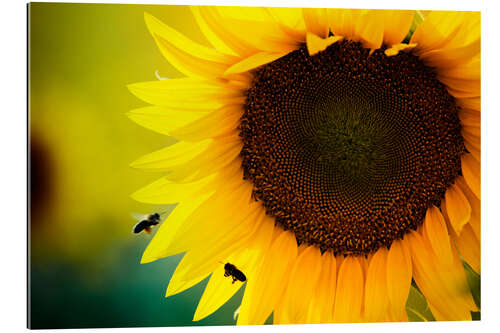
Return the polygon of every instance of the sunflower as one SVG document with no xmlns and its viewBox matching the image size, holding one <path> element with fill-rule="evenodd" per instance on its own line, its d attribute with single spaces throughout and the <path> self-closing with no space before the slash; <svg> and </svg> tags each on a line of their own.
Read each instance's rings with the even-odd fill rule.
<svg viewBox="0 0 500 333">
<path fill-rule="evenodd" d="M 471 311 L 478 311 L 467 282 L 464 261 L 480 274 L 480 14 L 476 12 L 435 12 L 425 13 L 408 11 L 277 8 L 192 7 L 193 16 L 212 47 L 201 46 L 146 13 L 146 23 L 164 57 L 187 77 L 129 85 L 130 92 L 151 105 L 131 111 L 129 117 L 142 126 L 177 139 L 177 143 L 137 159 L 131 166 L 166 173 L 162 178 L 133 194 L 134 199 L 151 204 L 178 204 L 150 242 L 142 257 L 142 263 L 185 252 L 168 286 L 167 297 L 181 292 L 211 276 L 193 318 L 200 321 L 226 303 L 244 283 L 226 278 L 223 263 L 232 263 L 248 277 L 236 324 L 263 324 L 272 313 L 274 323 L 305 323 L 407 321 L 406 304 L 413 280 L 437 320 L 471 320 Z"/>
</svg>

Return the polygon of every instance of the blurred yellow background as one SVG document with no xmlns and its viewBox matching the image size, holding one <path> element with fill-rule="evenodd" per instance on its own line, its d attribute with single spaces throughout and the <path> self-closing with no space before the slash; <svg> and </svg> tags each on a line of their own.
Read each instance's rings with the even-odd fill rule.
<svg viewBox="0 0 500 333">
<path fill-rule="evenodd" d="M 30 265 L 31 320 L 34 328 L 141 326 L 190 325 L 203 286 L 198 286 L 180 295 L 167 299 L 163 297 L 167 283 L 180 257 L 169 258 L 149 265 L 139 265 L 139 259 L 151 235 L 132 235 L 131 230 L 135 222 L 130 215 L 131 211 L 147 213 L 153 208 L 134 202 L 130 197 L 130 193 L 162 176 L 131 169 L 128 164 L 140 156 L 160 148 L 172 141 L 168 138 L 139 127 L 127 118 L 126 111 L 145 105 L 126 90 L 126 84 L 156 79 L 155 70 L 163 77 L 182 77 L 162 56 L 144 24 L 143 12 L 149 12 L 196 41 L 207 44 L 187 6 L 45 3 L 30 3 L 29 8 L 29 115 L 31 158 Z M 238 299 L 199 324 L 231 324 Z"/>
</svg>

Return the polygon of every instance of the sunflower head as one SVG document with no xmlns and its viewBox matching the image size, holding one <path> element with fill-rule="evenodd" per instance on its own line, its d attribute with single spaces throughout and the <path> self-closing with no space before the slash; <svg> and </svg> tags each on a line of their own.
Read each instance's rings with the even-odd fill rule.
<svg viewBox="0 0 500 333">
<path fill-rule="evenodd" d="M 470 319 L 470 311 L 476 308 L 469 291 L 460 255 L 479 273 L 480 155 L 480 19 L 478 13 L 444 12 L 423 13 L 406 11 L 271 8 L 193 7 L 193 14 L 212 47 L 201 46 L 147 14 L 145 19 L 159 47 L 168 60 L 188 77 L 130 85 L 130 91 L 154 106 L 132 111 L 132 119 L 145 126 L 182 141 L 136 160 L 134 166 L 168 173 L 158 181 L 133 194 L 140 201 L 159 204 L 180 202 L 144 252 L 143 263 L 181 252 L 187 252 L 170 283 L 167 296 L 185 290 L 213 272 L 194 319 L 206 317 L 230 298 L 242 284 L 225 280 L 223 262 L 230 263 L 248 279 L 237 323 L 263 323 L 272 312 L 276 323 L 338 322 L 407 320 L 406 305 L 413 277 L 437 320 Z"/>
</svg>

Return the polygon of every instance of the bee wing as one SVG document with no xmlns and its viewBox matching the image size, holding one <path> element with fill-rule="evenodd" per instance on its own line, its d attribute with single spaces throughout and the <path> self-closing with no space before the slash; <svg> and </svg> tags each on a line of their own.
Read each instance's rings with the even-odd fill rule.
<svg viewBox="0 0 500 333">
<path fill-rule="evenodd" d="M 234 311 L 233 315 L 233 319 L 236 320 L 238 316 L 240 311 L 241 305 Z"/>
<path fill-rule="evenodd" d="M 143 220 L 147 218 L 148 214 L 134 213 L 130 213 L 130 214 L 134 219 L 139 221 Z"/>
<path fill-rule="evenodd" d="M 159 214 L 161 219 L 164 219 L 167 215 L 169 213 L 172 211 L 172 205 L 159 205 L 154 207 L 154 213 L 158 213 Z"/>
</svg>

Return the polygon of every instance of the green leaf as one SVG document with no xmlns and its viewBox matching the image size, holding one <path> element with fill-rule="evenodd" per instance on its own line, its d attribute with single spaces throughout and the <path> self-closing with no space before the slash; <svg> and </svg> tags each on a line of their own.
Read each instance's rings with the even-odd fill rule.
<svg viewBox="0 0 500 333">
<path fill-rule="evenodd" d="M 425 298 L 416 287 L 412 284 L 406 306 L 407 316 L 408 314 L 408 320 L 414 322 L 431 321 L 435 321 L 435 320 L 429 308 Z"/>
<path fill-rule="evenodd" d="M 409 31 L 403 42 L 408 44 L 411 38 L 411 37 L 418 26 L 419 25 L 421 24 L 424 18 L 423 14 L 419 11 L 417 10 L 414 15 L 413 21 Z"/>
<path fill-rule="evenodd" d="M 477 307 L 480 309 L 481 305 L 481 278 L 479 274 L 477 273 L 464 261 L 464 265 L 466 273 L 467 279 L 471 292 L 472 295 Z"/>
</svg>

